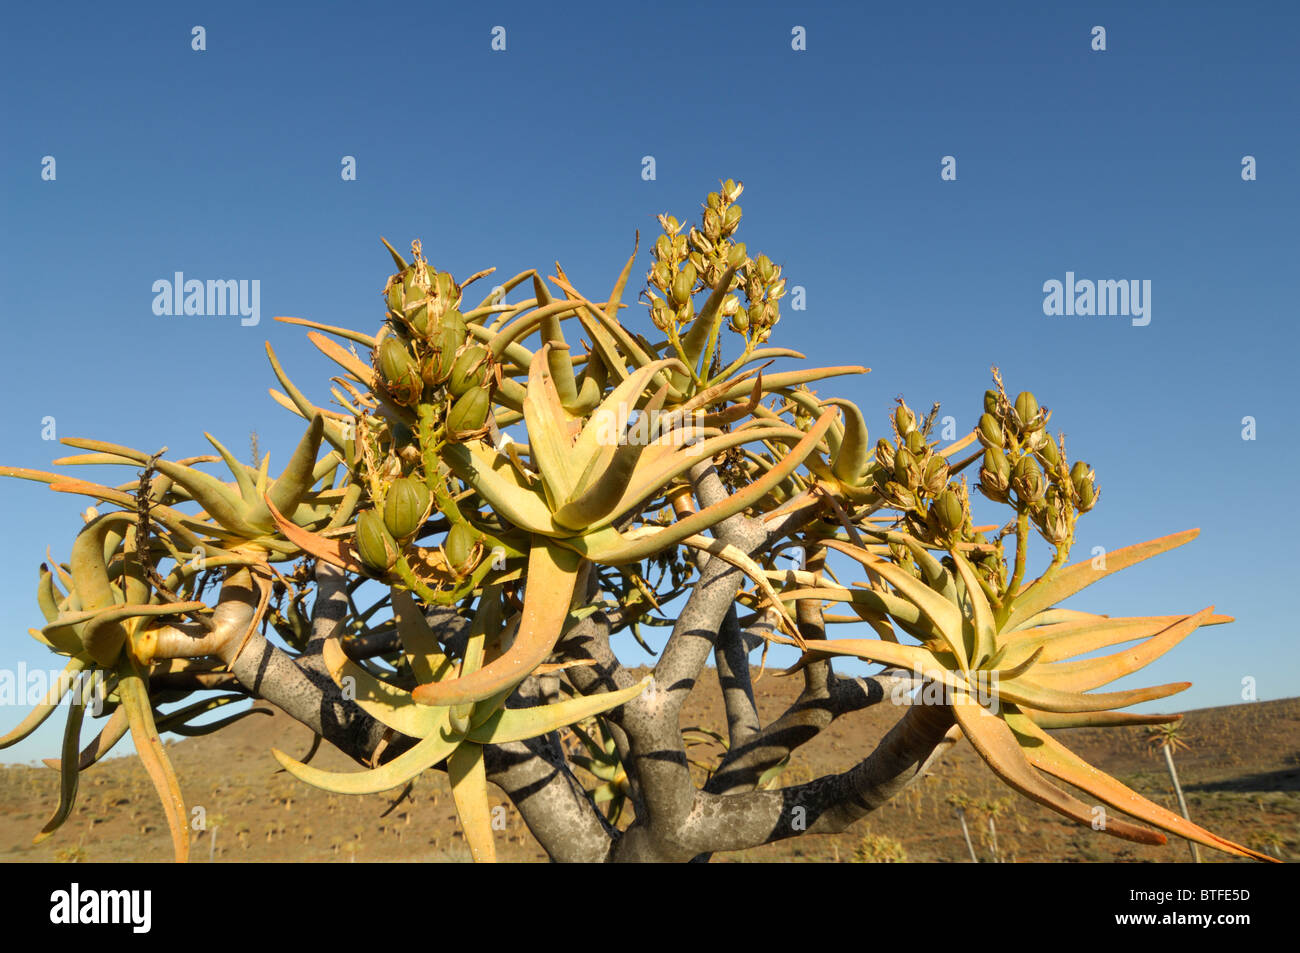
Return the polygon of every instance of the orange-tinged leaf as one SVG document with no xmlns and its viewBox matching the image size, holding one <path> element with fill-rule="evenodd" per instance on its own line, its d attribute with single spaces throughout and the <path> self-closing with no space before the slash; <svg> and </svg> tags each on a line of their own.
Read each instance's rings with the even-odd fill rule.
<svg viewBox="0 0 1300 953">
<path fill-rule="evenodd" d="M 416 701 L 423 705 L 448 706 L 482 700 L 520 682 L 545 660 L 560 638 L 580 572 L 581 556 L 536 538 L 531 548 L 527 570 L 523 613 L 514 642 L 506 652 L 477 671 L 464 677 L 419 685 L 412 691 Z"/>
<path fill-rule="evenodd" d="M 355 547 L 350 540 L 326 538 L 298 526 L 283 516 L 271 501 L 269 496 L 264 496 L 264 500 L 280 532 L 292 544 L 308 554 L 337 567 L 359 574 L 369 574 L 356 555 Z"/>
<path fill-rule="evenodd" d="M 1040 647 L 1044 648 L 1041 662 L 1056 662 L 1099 649 L 1152 636 L 1185 618 L 1181 615 L 1106 618 L 1098 617 L 1075 621 L 1062 622 L 1002 635 L 998 644 L 1007 648 L 1007 658 L 1020 659 Z M 1220 624 L 1231 620 L 1230 616 L 1212 615 L 1202 620 L 1201 625 Z"/>
<path fill-rule="evenodd" d="M 1025 675 L 1017 678 L 999 680 L 996 689 L 1001 697 L 1017 705 L 1023 704 L 1041 710 L 1066 713 L 1111 710 L 1165 697 L 1182 691 L 1191 686 L 1189 681 L 1118 692 L 1088 694 L 1081 692 L 1046 687 L 1037 683 L 1036 676 L 1042 666 L 1036 666 Z"/>
<path fill-rule="evenodd" d="M 952 707 L 958 724 L 979 755 L 1002 780 L 1025 796 L 1066 816 L 1090 825 L 1094 816 L 1091 807 L 1046 780 L 1031 767 L 1014 733 L 1002 719 L 974 702 L 959 702 Z M 1162 844 L 1167 841 L 1163 834 L 1120 820 L 1107 824 L 1106 833 L 1139 843 Z"/>
<path fill-rule="evenodd" d="M 1149 714 L 1107 711 L 1099 712 L 1067 713 L 1043 712 L 1023 706 L 1017 706 L 1022 713 L 1028 716 L 1042 728 L 1049 730 L 1089 727 L 1103 727 L 1168 724 L 1181 720 L 1182 714 Z"/>
<path fill-rule="evenodd" d="M 1189 542 L 1199 534 L 1199 529 L 1193 529 L 1108 552 L 1104 556 L 1104 569 L 1093 568 L 1094 559 L 1085 560 L 1063 568 L 1051 579 L 1041 584 L 1030 583 L 1015 600 L 1014 607 L 1002 629 L 1007 632 L 1036 613 L 1049 608 L 1105 577 L 1135 564 Z"/>
<path fill-rule="evenodd" d="M 1109 683 L 1144 667 L 1173 648 L 1212 615 L 1213 606 L 1191 616 L 1186 617 L 1141 642 L 1106 656 L 1067 661 L 1040 666 L 1034 671 L 1033 680 L 1044 687 L 1081 691 L 1087 691 Z"/>
<path fill-rule="evenodd" d="M 1029 718 L 1019 713 L 1007 713 L 1007 722 L 1018 737 L 1030 764 L 1093 795 L 1106 804 L 1165 830 L 1201 844 L 1232 854 L 1264 861 L 1278 862 L 1275 858 L 1227 840 L 1148 800 L 1113 778 L 1084 761 L 1049 735 Z M 1108 833 L 1116 822 L 1110 819 L 1104 828 Z"/>
</svg>

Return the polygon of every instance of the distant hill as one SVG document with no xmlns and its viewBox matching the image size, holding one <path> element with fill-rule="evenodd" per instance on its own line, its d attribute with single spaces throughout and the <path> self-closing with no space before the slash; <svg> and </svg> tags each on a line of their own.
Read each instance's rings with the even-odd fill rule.
<svg viewBox="0 0 1300 953">
<path fill-rule="evenodd" d="M 280 772 L 269 752 L 272 745 L 300 757 L 310 748 L 311 732 L 281 714 L 249 717 L 218 734 L 168 743 L 189 809 L 204 808 L 209 829 L 193 839 L 193 861 L 390 861 L 468 860 L 444 774 L 432 770 L 417 780 L 409 797 L 392 807 L 396 794 L 346 798 L 315 790 Z M 1187 843 L 1174 837 L 1162 848 L 1134 845 L 1071 823 L 1002 786 L 963 741 L 944 757 L 932 776 L 847 832 L 833 836 L 815 836 L 716 857 L 717 861 L 845 861 L 897 854 L 896 840 L 909 861 L 970 861 L 949 795 L 959 794 L 975 801 L 966 816 L 980 861 L 992 859 L 995 838 L 987 823 L 992 812 L 998 853 L 1004 861 L 1135 862 L 1185 861 Z M 1187 713 L 1185 737 L 1192 749 L 1175 755 L 1193 819 L 1220 834 L 1290 861 L 1300 855 L 1300 698 L 1198 710 Z M 120 757 L 104 761 L 83 775 L 77 809 L 58 834 L 36 847 L 30 842 L 57 804 L 58 774 L 50 769 L 11 765 L 0 769 L 0 861 L 155 861 L 171 859 L 171 848 L 161 807 L 139 761 Z M 1177 810 L 1163 760 L 1148 752 L 1142 727 L 1064 731 L 1057 736 L 1082 756 L 1155 801 Z M 844 770 L 865 755 L 899 715 L 888 703 L 841 719 L 796 754 L 782 781 L 797 781 Z M 714 669 L 707 669 L 683 714 L 683 723 L 726 732 Z M 498 855 L 505 861 L 541 861 L 546 857 L 503 796 L 508 813 L 507 829 L 498 835 Z M 768 674 L 755 684 L 763 720 L 775 718 L 797 694 L 801 683 Z M 357 768 L 350 760 L 324 746 L 312 764 L 340 771 Z M 1217 862 L 1232 858 L 1202 847 L 1202 859 Z M 693 748 L 692 756 L 707 761 L 709 748 Z"/>
</svg>

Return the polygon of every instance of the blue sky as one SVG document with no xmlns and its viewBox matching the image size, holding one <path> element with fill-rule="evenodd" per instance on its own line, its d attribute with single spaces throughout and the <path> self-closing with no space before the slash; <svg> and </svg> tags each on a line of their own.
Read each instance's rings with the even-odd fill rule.
<svg viewBox="0 0 1300 953">
<path fill-rule="evenodd" d="M 0 310 L 7 336 L 1 463 L 44 468 L 65 450 L 41 438 L 43 417 L 55 418 L 58 436 L 95 436 L 178 457 L 207 451 L 206 429 L 243 455 L 253 428 L 278 465 L 298 438 L 298 420 L 271 403 L 263 341 L 271 340 L 298 384 L 322 401 L 331 368 L 278 313 L 371 329 L 383 319 L 378 294 L 391 264 L 377 237 L 402 247 L 419 236 L 432 263 L 461 276 L 494 264 L 504 276 L 559 260 L 579 287 L 603 295 L 642 230 L 641 276 L 659 211 L 691 219 L 722 176 L 744 180 L 742 241 L 782 263 L 790 283 L 806 288 L 807 311 L 785 313 L 772 342 L 802 349 L 813 364 L 864 363 L 873 373 L 821 388 L 858 401 L 879 437 L 896 394 L 922 409 L 937 399 L 963 430 L 973 425 L 994 362 L 1012 390 L 1033 389 L 1076 455 L 1096 467 L 1103 500 L 1080 524 L 1078 554 L 1201 526 L 1197 542 L 1096 586 L 1074 604 L 1112 614 L 1185 613 L 1213 604 L 1239 621 L 1199 632 L 1139 676 L 1142 682 L 1195 681 L 1168 709 L 1237 703 L 1246 676 L 1263 699 L 1295 695 L 1300 676 L 1292 598 L 1295 577 L 1296 265 L 1300 159 L 1297 9 L 1280 4 L 1003 4 L 983 12 L 968 6 L 755 4 L 420 5 L 86 4 L 8 9 L 0 54 L 4 74 Z M 2 500 L 6 545 L 0 552 L 1 668 L 52 664 L 25 629 L 40 622 L 33 588 L 46 545 L 65 560 L 85 502 L 15 480 Z M 260 280 L 261 323 L 244 328 L 236 317 L 156 317 L 151 285 L 180 271 L 188 277 Z M 1150 280 L 1151 318 L 1044 316 L 1044 281 L 1077 278 Z M 21 761 L 56 754 L 58 730 L 47 729 L 5 755 Z M 956 158 L 957 180 L 940 181 L 940 159 Z M 1090 49 L 1093 25 L 1106 27 L 1106 51 Z M 1258 180 L 1242 181 L 1244 155 L 1256 157 Z M 206 28 L 206 51 L 190 49 L 193 26 Z M 355 156 L 357 180 L 342 181 L 340 161 Z M 506 50 L 492 51 L 492 27 L 505 26 Z M 793 27 L 806 28 L 807 50 L 791 49 Z M 55 157 L 56 180 L 42 181 L 42 157 Z M 1244 416 L 1256 418 L 1256 440 L 1241 439 Z M 656 179 L 641 178 L 645 155 L 655 157 Z M 0 707 L 5 728 L 23 712 Z"/>
</svg>

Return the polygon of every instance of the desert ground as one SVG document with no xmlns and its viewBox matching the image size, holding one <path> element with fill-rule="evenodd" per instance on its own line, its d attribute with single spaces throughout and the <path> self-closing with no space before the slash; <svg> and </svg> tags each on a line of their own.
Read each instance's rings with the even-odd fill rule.
<svg viewBox="0 0 1300 953">
<path fill-rule="evenodd" d="M 311 732 L 281 714 L 252 716 L 214 735 L 167 741 L 189 809 L 202 807 L 207 828 L 194 834 L 191 862 L 287 862 L 468 861 L 468 852 L 460 835 L 445 774 L 432 769 L 416 780 L 410 792 L 347 798 L 311 788 L 280 771 L 269 750 L 275 746 L 301 759 L 311 746 Z M 806 837 L 715 857 L 715 862 L 971 861 L 954 804 L 964 803 L 965 820 L 979 862 L 1181 862 L 1189 859 L 1187 842 L 1173 836 L 1163 848 L 1133 845 L 1070 822 L 1004 787 L 962 740 L 923 781 L 843 834 Z M 1174 758 L 1194 822 L 1286 861 L 1300 856 L 1300 697 L 1191 711 L 1184 720 L 1187 749 Z M 166 861 L 172 854 L 162 809 L 140 763 L 133 756 L 108 758 L 82 775 L 77 808 L 61 830 L 37 846 L 31 840 L 58 803 L 59 774 L 44 766 L 0 765 L 0 862 Z M 1149 749 L 1144 727 L 1060 731 L 1057 737 L 1091 762 L 1158 803 L 1178 810 L 1163 757 Z M 843 770 L 865 755 L 900 713 L 888 703 L 842 718 L 796 753 L 778 782 L 780 786 Z M 506 827 L 497 836 L 498 859 L 511 862 L 545 861 L 545 855 L 504 796 L 492 789 L 506 809 Z M 714 669 L 708 669 L 683 713 L 682 724 L 726 732 Z M 755 683 L 763 720 L 778 716 L 799 692 L 800 680 L 774 677 L 770 672 Z M 312 763 L 340 771 L 357 766 L 325 745 Z M 709 764 L 721 747 L 692 747 L 692 757 Z M 1203 862 L 1232 861 L 1227 855 L 1202 847 Z"/>
</svg>

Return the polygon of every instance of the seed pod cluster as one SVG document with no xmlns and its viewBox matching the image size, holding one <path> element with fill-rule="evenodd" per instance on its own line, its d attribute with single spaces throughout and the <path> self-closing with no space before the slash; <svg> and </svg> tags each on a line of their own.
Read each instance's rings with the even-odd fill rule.
<svg viewBox="0 0 1300 953">
<path fill-rule="evenodd" d="M 662 331 L 679 330 L 697 318 L 694 295 L 718 288 L 730 270 L 731 275 L 717 308 L 731 330 L 744 336 L 749 345 L 765 342 L 780 317 L 778 301 L 784 296 L 786 284 L 779 267 L 763 254 L 751 260 L 744 244 L 733 240 L 743 214 L 738 201 L 744 185 L 729 179 L 720 184 L 720 189 L 707 195 L 700 226 L 687 228 L 671 215 L 658 216 L 663 231 L 652 248 L 654 260 L 647 275 L 647 298 L 652 322 Z M 732 291 L 743 290 L 744 302 Z"/>
<path fill-rule="evenodd" d="M 971 532 L 969 504 L 964 485 L 953 484 L 950 463 L 926 438 L 919 426 L 917 416 L 901 398 L 892 419 L 896 442 L 883 437 L 875 444 L 873 477 L 876 491 L 888 505 L 902 511 L 910 533 L 921 539 L 946 543 L 966 540 Z"/>
<path fill-rule="evenodd" d="M 1071 539 L 1077 515 L 1090 511 L 1096 503 L 1097 493 L 1094 472 L 1083 461 L 1068 465 L 1063 437 L 1055 437 L 1045 428 L 1051 412 L 1040 406 L 1034 394 L 1022 391 L 1012 402 L 1002 389 L 1000 378 L 995 375 L 999 389 L 985 391 L 984 410 L 977 427 L 977 437 L 985 449 L 980 474 L 979 490 L 994 502 L 1008 503 L 1028 515 L 1033 524 L 1048 542 L 1059 546 Z"/>
<path fill-rule="evenodd" d="M 493 396 L 501 380 L 501 370 L 489 349 L 474 338 L 459 308 L 462 291 L 449 274 L 437 272 L 424 260 L 418 240 L 412 244 L 414 262 L 409 265 L 389 247 L 400 270 L 390 277 L 384 290 L 388 311 L 388 328 L 374 355 L 375 368 L 388 397 L 399 406 L 413 408 L 423 404 L 435 404 L 443 423 L 443 436 L 450 441 L 464 441 L 487 434 Z"/>
</svg>

